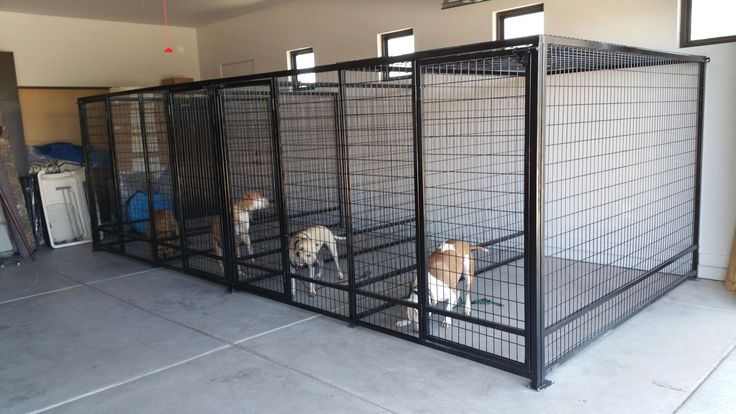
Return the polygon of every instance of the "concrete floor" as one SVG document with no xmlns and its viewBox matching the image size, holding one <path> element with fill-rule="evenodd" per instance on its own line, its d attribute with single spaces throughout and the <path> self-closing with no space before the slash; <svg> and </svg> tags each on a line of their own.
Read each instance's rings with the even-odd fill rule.
<svg viewBox="0 0 736 414">
<path fill-rule="evenodd" d="M 227 294 L 221 286 L 105 253 L 92 253 L 89 246 L 40 251 L 36 260 L 0 270 L 0 413 L 34 412 L 105 413 L 227 413 L 231 412 L 276 413 L 538 413 L 727 413 L 736 393 L 736 354 L 731 353 L 736 343 L 736 295 L 724 291 L 720 283 L 701 280 L 686 283 L 552 372 L 549 377 L 556 384 L 542 392 L 531 391 L 523 378 L 362 328 L 349 328 L 345 323 L 244 293 Z"/>
</svg>

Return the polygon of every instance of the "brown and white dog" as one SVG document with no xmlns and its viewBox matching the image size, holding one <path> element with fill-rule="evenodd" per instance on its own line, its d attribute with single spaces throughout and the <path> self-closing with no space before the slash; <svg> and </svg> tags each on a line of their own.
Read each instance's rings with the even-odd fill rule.
<svg viewBox="0 0 736 414">
<path fill-rule="evenodd" d="M 296 233 L 289 238 L 288 244 L 290 265 L 295 269 L 302 269 L 308 266 L 310 279 L 315 279 L 314 266 L 318 267 L 316 278 L 320 278 L 324 262 L 319 256 L 319 251 L 326 246 L 334 260 L 337 270 L 339 280 L 343 280 L 344 276 L 340 268 L 336 240 L 344 240 L 344 237 L 337 237 L 327 228 L 323 226 L 311 226 Z M 309 282 L 309 294 L 312 296 L 316 295 L 316 291 L 314 283 Z M 291 290 L 292 296 L 296 294 L 295 279 L 292 278 L 291 285 Z"/>
<path fill-rule="evenodd" d="M 147 233 L 147 238 L 152 241 L 152 230 L 155 226 L 156 238 L 160 243 L 162 241 L 168 243 L 173 242 L 169 239 L 177 238 L 179 235 L 179 228 L 173 211 L 169 209 L 162 209 L 160 210 L 155 210 L 152 217 L 153 221 L 153 224 L 148 226 Z M 159 258 L 165 258 L 174 256 L 175 253 L 173 248 L 166 246 L 159 245 L 157 249 Z"/>
<path fill-rule="evenodd" d="M 253 255 L 253 249 L 249 233 L 251 218 L 254 211 L 264 209 L 269 206 L 269 201 L 261 193 L 254 191 L 247 192 L 247 193 L 233 205 L 233 223 L 235 247 L 235 253 L 236 257 L 242 256 L 240 250 L 243 243 L 246 247 L 248 255 Z M 222 228 L 219 214 L 212 219 L 212 237 L 214 246 L 215 254 L 219 256 L 223 256 L 223 251 Z M 255 259 L 251 258 L 252 262 Z"/>
<path fill-rule="evenodd" d="M 435 249 L 428 259 L 428 291 L 430 304 L 435 305 L 439 302 L 447 301 L 446 311 L 451 311 L 457 302 L 460 294 L 459 283 L 462 279 L 465 292 L 464 315 L 471 315 L 471 303 L 470 296 L 473 283 L 475 262 L 472 252 L 479 250 L 488 251 L 483 247 L 470 244 L 464 241 L 452 239 L 446 241 L 440 246 Z M 415 331 L 419 330 L 419 320 L 418 309 L 406 307 L 408 321 L 403 320 L 396 323 L 397 326 L 405 326 L 413 322 Z M 418 303 L 417 281 L 415 276 L 412 285 L 412 291 L 408 299 L 411 303 Z M 446 316 L 443 322 L 443 326 L 451 326 L 451 318 Z"/>
<path fill-rule="evenodd" d="M 407 326 L 413 323 L 413 328 L 415 332 L 419 332 L 419 313 L 418 309 L 410 307 L 406 307 L 406 312 L 407 318 L 396 322 L 396 326 L 403 327 Z M 415 273 L 410 286 L 410 294 L 405 299 L 413 303 L 418 303 L 419 296 L 417 278 Z"/>
</svg>

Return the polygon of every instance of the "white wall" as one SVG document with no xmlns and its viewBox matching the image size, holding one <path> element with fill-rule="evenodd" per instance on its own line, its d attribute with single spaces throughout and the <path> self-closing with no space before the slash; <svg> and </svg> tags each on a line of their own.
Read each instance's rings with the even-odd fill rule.
<svg viewBox="0 0 736 414">
<path fill-rule="evenodd" d="M 417 50 L 490 40 L 493 32 L 493 12 L 509 8 L 536 3 L 522 0 L 496 0 L 441 11 L 439 0 L 296 0 L 281 6 L 197 28 L 197 38 L 202 78 L 219 77 L 219 64 L 253 59 L 255 72 L 286 69 L 286 50 L 309 46 L 315 48 L 317 65 L 378 55 L 376 34 L 408 27 L 414 27 Z M 736 116 L 732 115 L 736 102 L 736 84 L 733 73 L 736 62 L 736 43 L 682 49 L 682 52 L 707 55 L 712 59 L 707 72 L 702 213 L 701 228 L 701 276 L 722 279 L 725 275 L 730 245 L 736 226 L 736 163 L 732 160 L 736 152 Z M 628 0 L 606 1 L 574 0 L 545 0 L 545 33 L 674 51 L 678 50 L 678 0 Z"/>
<path fill-rule="evenodd" d="M 162 26 L 46 16 L 16 13 L 0 12 L 0 50 L 13 52 L 19 86 L 145 86 L 158 85 L 162 78 L 177 76 L 199 78 L 199 64 L 197 52 L 196 29 L 171 27 L 171 41 L 175 54 L 164 54 L 165 34 Z"/>
</svg>

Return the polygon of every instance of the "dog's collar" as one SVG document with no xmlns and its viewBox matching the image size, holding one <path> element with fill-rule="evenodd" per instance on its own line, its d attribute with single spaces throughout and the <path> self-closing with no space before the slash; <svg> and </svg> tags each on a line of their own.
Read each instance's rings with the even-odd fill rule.
<svg viewBox="0 0 736 414">
<path fill-rule="evenodd" d="M 406 296 L 401 299 L 406 300 L 407 300 L 411 298 L 412 294 L 416 294 L 418 298 L 419 295 L 418 288 L 411 288 L 410 291 L 409 295 Z"/>
<path fill-rule="evenodd" d="M 305 268 L 308 266 L 305 264 L 299 265 L 293 264 L 295 263 L 290 263 L 292 267 L 293 267 L 298 270 L 300 270 Z"/>
</svg>

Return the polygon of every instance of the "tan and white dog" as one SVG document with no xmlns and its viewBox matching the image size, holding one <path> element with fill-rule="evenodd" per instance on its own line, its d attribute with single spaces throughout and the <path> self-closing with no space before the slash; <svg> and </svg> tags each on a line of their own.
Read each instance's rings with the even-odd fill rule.
<svg viewBox="0 0 736 414">
<path fill-rule="evenodd" d="M 471 315 L 471 302 L 470 297 L 473 284 L 475 263 L 472 252 L 479 250 L 489 251 L 481 246 L 472 245 L 464 241 L 455 239 L 446 241 L 431 254 L 428 259 L 428 291 L 430 304 L 435 305 L 439 302 L 447 301 L 446 311 L 451 311 L 457 303 L 460 294 L 459 283 L 462 279 L 465 292 L 464 309 L 464 315 Z M 413 322 L 415 331 L 419 330 L 419 320 L 418 309 L 407 307 L 407 320 L 403 320 L 396 323 L 397 326 L 405 326 Z M 412 285 L 412 290 L 408 300 L 414 303 L 418 303 L 417 281 L 415 276 Z M 446 316 L 443 322 L 443 326 L 451 326 L 451 317 Z"/>
<path fill-rule="evenodd" d="M 171 239 L 179 237 L 179 228 L 173 211 L 169 209 L 162 209 L 160 210 L 155 210 L 152 216 L 153 222 L 154 220 L 153 226 L 149 225 L 147 231 L 147 237 L 150 241 L 152 238 L 152 230 L 155 226 L 156 237 L 158 241 L 162 241 L 166 243 L 172 243 Z M 175 252 L 173 248 L 167 246 L 159 245 L 157 249 L 159 258 L 166 258 L 174 256 Z"/>
<path fill-rule="evenodd" d="M 344 240 L 344 237 L 337 237 L 327 228 L 323 226 L 311 226 L 296 233 L 289 238 L 288 244 L 290 265 L 295 269 L 309 268 L 309 275 L 310 279 L 315 279 L 314 266 L 318 267 L 316 278 L 320 279 L 324 262 L 319 256 L 319 251 L 326 246 L 334 260 L 337 270 L 339 280 L 343 280 L 344 276 L 340 268 L 336 240 Z M 316 291 L 314 283 L 309 282 L 309 294 L 312 296 L 316 295 Z M 291 285 L 291 289 L 292 297 L 296 292 L 295 279 L 292 278 Z"/>
<path fill-rule="evenodd" d="M 419 313 L 418 309 L 410 307 L 406 307 L 406 312 L 407 318 L 396 322 L 396 326 L 403 327 L 407 326 L 413 323 L 413 328 L 415 332 L 419 332 Z M 417 278 L 415 273 L 410 286 L 410 294 L 405 299 L 413 303 L 418 303 L 419 296 Z"/>
<path fill-rule="evenodd" d="M 253 254 L 253 249 L 249 233 L 251 218 L 254 211 L 264 209 L 269 206 L 269 201 L 260 193 L 255 191 L 251 191 L 247 193 L 233 205 L 233 225 L 236 257 L 242 256 L 240 250 L 242 245 L 246 246 L 248 256 Z M 223 256 L 223 249 L 222 230 L 220 216 L 213 217 L 212 224 L 212 236 L 215 253 L 219 256 Z M 252 257 L 250 261 L 255 261 Z"/>
</svg>

